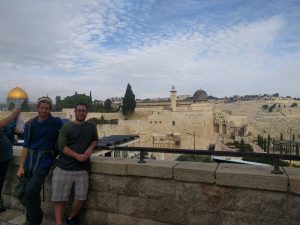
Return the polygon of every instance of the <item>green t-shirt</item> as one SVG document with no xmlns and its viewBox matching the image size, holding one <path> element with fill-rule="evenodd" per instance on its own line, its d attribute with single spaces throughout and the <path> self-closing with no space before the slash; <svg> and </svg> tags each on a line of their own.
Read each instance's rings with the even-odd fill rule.
<svg viewBox="0 0 300 225">
<path fill-rule="evenodd" d="M 67 124 L 62 127 L 59 133 L 58 142 L 58 147 L 60 151 L 60 154 L 55 164 L 61 169 L 70 171 L 89 170 L 90 168 L 90 159 L 84 162 L 80 162 L 75 159 L 65 155 L 63 152 L 64 147 L 67 146 L 76 152 L 81 154 L 85 152 L 85 151 L 90 145 L 94 141 L 98 141 L 97 129 L 94 123 L 86 122 L 80 125 L 76 124 L 72 122 Z"/>
</svg>

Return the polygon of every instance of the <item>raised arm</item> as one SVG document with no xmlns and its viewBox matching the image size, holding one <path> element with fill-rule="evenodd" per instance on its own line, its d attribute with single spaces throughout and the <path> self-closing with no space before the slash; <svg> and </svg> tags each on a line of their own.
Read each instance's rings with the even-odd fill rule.
<svg viewBox="0 0 300 225">
<path fill-rule="evenodd" d="M 15 109 L 9 116 L 1 120 L 0 121 L 0 128 L 3 128 L 4 127 L 10 122 L 18 116 L 19 116 L 20 112 L 21 112 L 20 109 Z"/>
</svg>

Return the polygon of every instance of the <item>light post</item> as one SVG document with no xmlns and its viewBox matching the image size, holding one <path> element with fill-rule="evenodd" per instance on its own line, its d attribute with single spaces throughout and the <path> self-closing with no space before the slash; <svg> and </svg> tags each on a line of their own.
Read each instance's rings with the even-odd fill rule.
<svg viewBox="0 0 300 225">
<path fill-rule="evenodd" d="M 195 132 L 191 133 L 186 133 L 186 134 L 193 136 L 194 140 L 194 151 L 195 149 Z"/>
<path fill-rule="evenodd" d="M 289 128 L 290 134 L 290 156 L 291 154 L 292 149 L 291 142 L 291 134 L 292 128 L 291 127 Z M 291 159 L 290 162 L 291 164 Z"/>
</svg>

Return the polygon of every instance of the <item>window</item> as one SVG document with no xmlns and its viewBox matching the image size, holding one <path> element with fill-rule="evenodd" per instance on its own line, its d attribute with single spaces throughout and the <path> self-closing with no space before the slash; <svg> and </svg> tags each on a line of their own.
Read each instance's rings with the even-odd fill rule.
<svg viewBox="0 0 300 225">
<path fill-rule="evenodd" d="M 172 121 L 172 126 L 175 126 L 175 121 Z"/>
</svg>

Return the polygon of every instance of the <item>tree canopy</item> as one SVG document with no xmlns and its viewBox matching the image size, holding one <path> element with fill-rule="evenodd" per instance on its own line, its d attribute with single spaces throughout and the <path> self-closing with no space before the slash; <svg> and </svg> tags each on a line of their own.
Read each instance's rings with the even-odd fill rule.
<svg viewBox="0 0 300 225">
<path fill-rule="evenodd" d="M 55 109 L 57 110 L 61 110 L 63 108 L 73 108 L 77 102 L 82 102 L 88 105 L 89 109 L 92 106 L 90 96 L 88 96 L 84 94 L 78 94 L 76 91 L 74 95 L 65 97 L 62 101 L 60 96 L 56 96 L 56 105 Z"/>
<path fill-rule="evenodd" d="M 106 99 L 104 103 L 104 111 L 107 112 L 112 112 L 112 101 L 110 99 Z"/>
<path fill-rule="evenodd" d="M 136 105 L 135 95 L 134 94 L 131 88 L 131 85 L 129 84 L 128 83 L 127 88 L 124 97 L 122 107 L 122 112 L 126 117 L 134 113 Z"/>
</svg>

